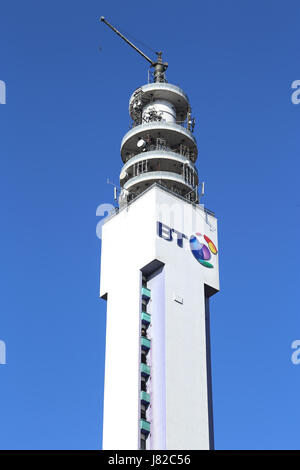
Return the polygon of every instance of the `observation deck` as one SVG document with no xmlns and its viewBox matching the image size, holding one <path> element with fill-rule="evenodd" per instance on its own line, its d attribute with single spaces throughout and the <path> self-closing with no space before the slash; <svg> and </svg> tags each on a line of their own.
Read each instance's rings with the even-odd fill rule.
<svg viewBox="0 0 300 470">
<path fill-rule="evenodd" d="M 145 85 L 134 91 L 129 100 L 129 114 L 132 120 L 132 127 L 125 135 L 121 143 L 121 157 L 124 164 L 120 176 L 120 184 L 122 189 L 120 197 L 120 205 L 128 203 L 154 183 L 158 183 L 176 194 L 186 198 L 193 202 L 198 202 L 198 173 L 194 164 L 197 160 L 198 152 L 196 140 L 193 134 L 194 120 L 191 116 L 191 109 L 188 98 L 182 89 L 174 85 L 156 82 Z"/>
</svg>

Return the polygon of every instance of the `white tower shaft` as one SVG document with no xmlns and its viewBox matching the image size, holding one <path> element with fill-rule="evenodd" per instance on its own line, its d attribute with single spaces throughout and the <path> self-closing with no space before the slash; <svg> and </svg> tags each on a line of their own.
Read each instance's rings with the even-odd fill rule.
<svg viewBox="0 0 300 470">
<path fill-rule="evenodd" d="M 219 289 L 217 242 L 217 222 L 212 214 L 204 211 L 203 207 L 184 201 L 163 188 L 155 185 L 104 224 L 102 235 L 101 296 L 107 299 L 107 321 L 103 443 L 103 449 L 208 449 L 212 447 L 212 412 L 210 374 L 208 297 Z M 192 251 L 195 234 L 206 236 L 205 253 L 211 267 L 199 262 Z M 207 254 L 209 245 L 213 251 Z"/>
<path fill-rule="evenodd" d="M 213 447 L 211 380 L 209 333 L 209 297 L 219 290 L 217 235 L 217 223 L 214 215 L 199 205 L 198 185 L 199 179 L 195 164 L 198 154 L 197 144 L 193 133 L 194 123 L 188 98 L 182 89 L 166 82 L 166 71 L 168 64 L 162 61 L 162 53 L 158 51 L 156 62 L 150 59 L 102 16 L 102 21 L 153 66 L 154 81 L 135 90 L 129 101 L 129 113 L 132 120 L 131 128 L 125 135 L 121 144 L 121 157 L 124 164 L 120 174 L 120 210 L 104 224 L 102 233 L 101 297 L 107 299 L 107 317 L 103 440 L 103 449 L 147 449 L 151 450 L 178 449 L 208 449 Z"/>
</svg>

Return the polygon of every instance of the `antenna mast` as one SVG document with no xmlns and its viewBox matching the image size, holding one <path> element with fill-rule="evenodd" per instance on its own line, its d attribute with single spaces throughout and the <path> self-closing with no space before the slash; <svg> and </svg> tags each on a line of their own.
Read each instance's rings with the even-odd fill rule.
<svg viewBox="0 0 300 470">
<path fill-rule="evenodd" d="M 105 23 L 108 26 L 120 37 L 135 50 L 145 59 L 149 62 L 151 67 L 154 67 L 154 82 L 166 82 L 165 73 L 169 63 L 162 63 L 162 52 L 156 52 L 157 56 L 157 61 L 152 60 L 136 46 L 130 41 L 121 33 L 113 26 L 101 15 L 100 21 Z"/>
</svg>

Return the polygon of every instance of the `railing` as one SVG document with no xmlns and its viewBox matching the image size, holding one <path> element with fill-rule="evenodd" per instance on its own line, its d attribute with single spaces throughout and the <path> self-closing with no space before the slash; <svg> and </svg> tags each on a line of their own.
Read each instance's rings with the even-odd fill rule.
<svg viewBox="0 0 300 470">
<path fill-rule="evenodd" d="M 130 129 L 134 128 L 139 125 L 143 124 L 147 124 L 153 122 L 168 122 L 164 120 L 159 116 L 155 116 L 155 117 L 148 118 L 146 119 L 141 117 L 134 120 L 135 119 L 130 119 L 129 128 Z M 193 132 L 194 128 L 194 126 L 193 125 L 191 129 L 188 128 L 188 120 L 186 119 L 184 120 L 179 121 L 175 121 L 172 123 L 179 125 L 184 128 Z"/>
<path fill-rule="evenodd" d="M 138 199 L 145 195 L 145 194 L 153 189 L 153 187 L 157 187 L 163 190 L 173 196 L 174 196 L 174 192 L 157 182 L 155 182 L 139 194 L 135 196 L 135 198 L 123 205 L 123 207 L 113 209 L 105 219 L 105 222 L 113 218 L 121 212 L 126 209 L 134 202 Z M 181 195 L 176 195 L 179 199 L 192 205 L 197 210 L 204 213 L 215 217 L 215 213 L 206 208 L 203 204 L 199 204 L 198 202 L 192 201 Z"/>
<path fill-rule="evenodd" d="M 196 169 L 192 169 L 188 164 L 181 164 L 179 168 L 170 170 L 168 166 L 161 165 L 159 161 L 156 165 L 153 165 L 153 161 L 145 159 L 133 164 L 131 168 L 132 170 L 132 175 L 127 174 L 122 180 L 122 185 L 126 184 L 128 181 L 141 175 L 145 175 L 149 173 L 155 174 L 156 173 L 166 172 L 178 176 L 182 177 L 183 182 L 187 183 L 190 187 L 194 188 L 197 187 L 197 179 L 198 175 Z"/>
<path fill-rule="evenodd" d="M 169 152 L 174 152 L 187 158 L 191 160 L 195 160 L 195 153 L 190 151 L 189 147 L 185 146 L 181 144 L 176 146 L 171 147 L 163 143 L 149 144 L 146 143 L 145 148 L 144 146 L 143 151 L 155 151 L 159 150 Z M 127 155 L 126 156 L 126 162 L 132 158 L 142 152 L 138 151 L 136 153 L 132 152 Z"/>
</svg>

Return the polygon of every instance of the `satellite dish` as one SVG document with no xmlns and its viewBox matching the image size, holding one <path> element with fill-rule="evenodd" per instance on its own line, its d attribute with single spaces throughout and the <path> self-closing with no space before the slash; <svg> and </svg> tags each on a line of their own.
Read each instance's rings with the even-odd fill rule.
<svg viewBox="0 0 300 470">
<path fill-rule="evenodd" d="M 127 174 L 126 170 L 123 169 L 120 174 L 120 180 L 123 180 L 127 175 Z"/>
<path fill-rule="evenodd" d="M 120 199 L 124 200 L 127 199 L 127 198 L 129 194 L 128 190 L 124 189 L 121 191 Z"/>
<path fill-rule="evenodd" d="M 144 139 L 140 139 L 137 143 L 137 147 L 141 148 L 145 146 L 146 144 L 145 140 Z"/>
</svg>

